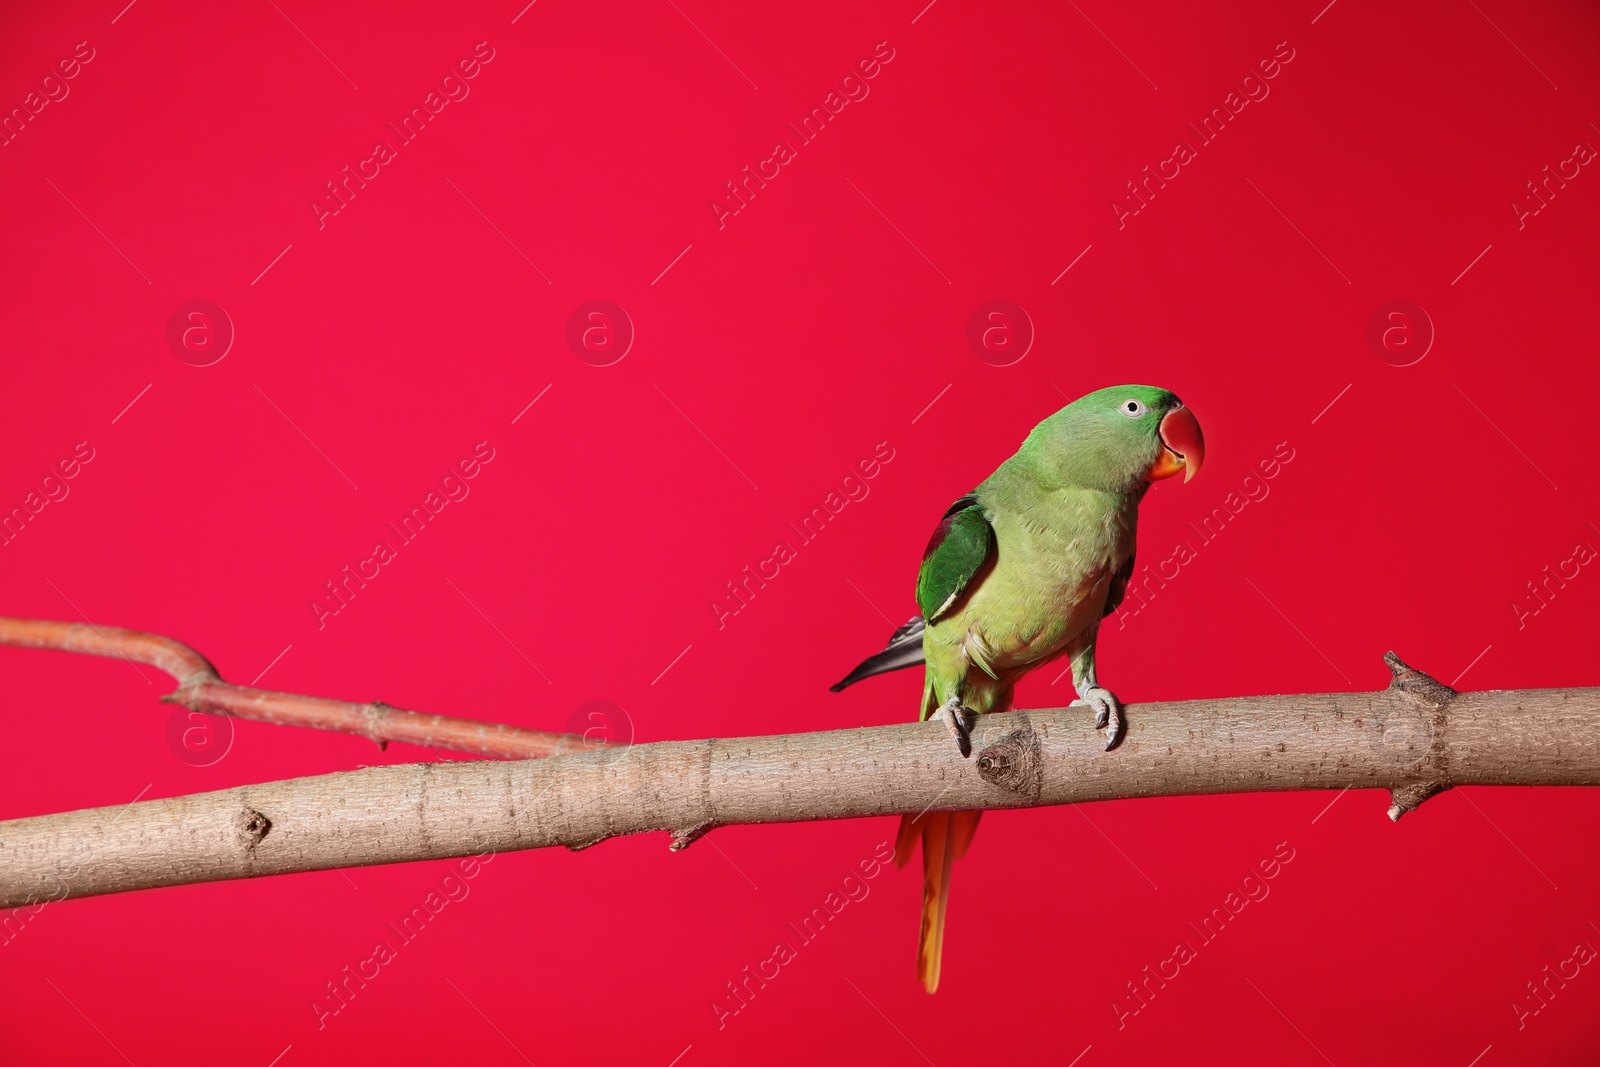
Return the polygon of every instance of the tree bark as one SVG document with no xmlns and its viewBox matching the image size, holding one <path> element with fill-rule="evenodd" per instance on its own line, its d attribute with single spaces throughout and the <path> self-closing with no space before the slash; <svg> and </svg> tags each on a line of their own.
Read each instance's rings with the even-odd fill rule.
<svg viewBox="0 0 1600 1067">
<path fill-rule="evenodd" d="M 168 637 L 115 627 L 0 616 L 0 644 L 90 654 L 150 665 L 167 672 L 179 683 L 175 691 L 160 699 L 183 705 L 193 711 L 361 735 L 383 747 L 393 741 L 502 758 L 531 758 L 594 750 L 609 744 L 601 740 L 410 711 L 376 701 L 362 704 L 236 685 L 223 681 L 208 660 L 192 648 Z"/>
<path fill-rule="evenodd" d="M 973 732 L 974 757 L 961 759 L 944 725 L 923 723 L 790 735 L 640 744 L 542 760 L 406 765 L 382 767 L 0 823 L 0 907 L 178 884 L 562 845 L 581 849 L 618 835 L 669 830 L 678 849 L 717 826 L 1060 804 L 1121 798 L 1351 787 L 1390 789 L 1394 819 L 1451 785 L 1600 785 L 1600 688 L 1456 693 L 1389 654 L 1392 683 L 1379 692 L 1274 696 L 1129 705 L 1126 739 L 1108 754 L 1081 707 L 982 716 Z"/>
</svg>

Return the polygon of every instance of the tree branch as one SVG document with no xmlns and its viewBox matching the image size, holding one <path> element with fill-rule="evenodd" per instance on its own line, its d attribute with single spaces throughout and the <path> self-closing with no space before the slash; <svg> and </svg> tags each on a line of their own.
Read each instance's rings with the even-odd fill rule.
<svg viewBox="0 0 1600 1067">
<path fill-rule="evenodd" d="M 0 644 L 58 650 L 117 658 L 158 667 L 179 682 L 176 690 L 160 699 L 200 712 L 355 734 L 370 738 L 382 748 L 392 741 L 512 759 L 552 756 L 607 747 L 606 742 L 570 735 L 409 711 L 377 701 L 363 704 L 258 689 L 224 682 L 207 659 L 193 649 L 170 638 L 121 628 L 55 621 L 0 617 Z"/>
<path fill-rule="evenodd" d="M 0 822 L 0 907 L 177 884 L 565 845 L 580 849 L 621 834 L 668 831 L 682 848 L 712 827 L 954 810 L 1024 807 L 1122 798 L 1330 788 L 1385 788 L 1393 794 L 1392 819 L 1452 785 L 1600 785 L 1600 688 L 1456 693 L 1389 654 L 1392 684 L 1379 692 L 1275 696 L 1129 705 L 1126 740 L 1108 754 L 1081 707 L 983 716 L 973 730 L 974 758 L 961 759 L 943 726 L 918 723 L 806 734 L 645 744 L 535 761 L 397 765 L 250 786 L 190 796 Z"/>
</svg>

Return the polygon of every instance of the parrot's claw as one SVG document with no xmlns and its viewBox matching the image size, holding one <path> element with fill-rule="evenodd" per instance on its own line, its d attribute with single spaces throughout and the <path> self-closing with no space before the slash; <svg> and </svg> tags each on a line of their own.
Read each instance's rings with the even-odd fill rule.
<svg viewBox="0 0 1600 1067">
<path fill-rule="evenodd" d="M 955 739 L 961 755 L 965 758 L 971 755 L 970 731 L 976 720 L 976 713 L 963 705 L 957 697 L 952 697 L 931 714 L 930 718 L 943 721 Z"/>
<path fill-rule="evenodd" d="M 1113 693 L 1101 686 L 1092 686 L 1084 692 L 1081 702 L 1095 711 L 1094 728 L 1104 730 L 1106 738 L 1105 750 L 1109 751 L 1116 745 L 1124 729 L 1124 720 L 1120 703 Z"/>
</svg>

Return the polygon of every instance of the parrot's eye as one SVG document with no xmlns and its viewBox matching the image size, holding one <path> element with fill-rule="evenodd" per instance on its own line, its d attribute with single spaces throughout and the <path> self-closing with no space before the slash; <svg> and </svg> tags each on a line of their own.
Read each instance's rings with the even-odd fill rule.
<svg viewBox="0 0 1600 1067">
<path fill-rule="evenodd" d="M 1140 418 L 1146 411 L 1146 406 L 1141 402 L 1136 399 L 1129 398 L 1121 403 L 1118 410 L 1128 418 Z"/>
</svg>

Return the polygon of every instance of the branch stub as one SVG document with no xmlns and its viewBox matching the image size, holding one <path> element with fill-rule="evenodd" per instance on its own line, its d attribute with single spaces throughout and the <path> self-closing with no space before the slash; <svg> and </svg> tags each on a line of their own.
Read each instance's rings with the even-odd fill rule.
<svg viewBox="0 0 1600 1067">
<path fill-rule="evenodd" d="M 989 782 L 1033 799 L 1037 798 L 1042 788 L 1042 771 L 1039 739 L 1030 722 L 1025 721 L 1023 726 L 1008 733 L 996 743 L 977 753 L 976 764 L 980 776 Z"/>
</svg>

